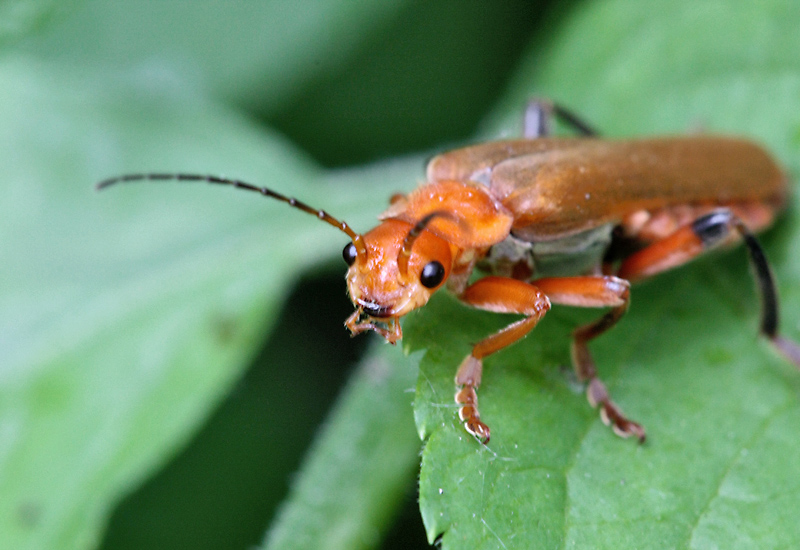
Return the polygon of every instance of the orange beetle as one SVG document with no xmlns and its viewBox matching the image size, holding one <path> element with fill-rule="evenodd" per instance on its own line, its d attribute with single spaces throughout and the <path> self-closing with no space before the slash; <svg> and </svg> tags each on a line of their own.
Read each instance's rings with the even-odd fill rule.
<svg viewBox="0 0 800 550">
<path fill-rule="evenodd" d="M 524 317 L 475 344 L 456 372 L 456 400 L 465 429 L 485 444 L 490 438 L 490 429 L 480 418 L 476 391 L 481 382 L 483 358 L 523 338 L 554 304 L 611 309 L 598 320 L 573 331 L 572 359 L 578 378 L 587 383 L 587 398 L 619 436 L 645 438 L 643 426 L 627 418 L 613 402 L 598 374 L 587 343 L 615 325 L 629 307 L 630 283 L 683 264 L 714 247 L 744 240 L 762 297 L 761 330 L 782 354 L 800 368 L 800 346 L 778 335 L 777 293 L 767 260 L 753 233 L 769 226 L 788 198 L 788 186 L 782 170 L 759 146 L 741 139 L 705 136 L 614 141 L 597 139 L 592 129 L 567 110 L 545 101 L 530 103 L 525 118 L 525 139 L 497 141 L 459 149 L 436 157 L 427 166 L 427 183 L 408 195 L 395 197 L 377 227 L 362 235 L 326 212 L 271 190 L 231 179 L 189 174 L 135 174 L 104 180 L 98 189 L 120 182 L 143 180 L 205 181 L 256 191 L 314 215 L 346 233 L 351 240 L 342 253 L 348 265 L 347 287 L 356 311 L 344 323 L 354 335 L 371 329 L 393 344 L 403 336 L 398 319 L 427 303 L 432 293 L 445 284 L 467 304 L 489 311 L 520 314 Z M 583 135 L 576 138 L 547 138 L 551 117 L 556 116 Z M 476 267 L 491 273 L 469 285 L 469 278 Z"/>
</svg>

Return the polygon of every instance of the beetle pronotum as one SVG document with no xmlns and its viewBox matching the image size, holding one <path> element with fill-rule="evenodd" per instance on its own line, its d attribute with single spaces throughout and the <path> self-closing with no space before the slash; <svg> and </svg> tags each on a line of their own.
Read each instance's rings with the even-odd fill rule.
<svg viewBox="0 0 800 550">
<path fill-rule="evenodd" d="M 372 329 L 392 344 L 403 336 L 398 319 L 423 305 L 445 283 L 466 304 L 489 311 L 521 314 L 523 318 L 478 342 L 460 365 L 455 376 L 458 415 L 467 431 L 485 444 L 491 432 L 480 416 L 476 391 L 481 382 L 483 358 L 525 337 L 554 304 L 609 309 L 601 318 L 573 332 L 572 361 L 579 380 L 586 383 L 588 400 L 619 436 L 645 438 L 643 426 L 627 418 L 611 399 L 590 355 L 587 343 L 614 326 L 628 308 L 631 283 L 681 265 L 715 247 L 742 240 L 747 248 L 762 300 L 761 332 L 792 362 L 800 368 L 800 346 L 778 334 L 777 292 L 766 257 L 753 233 L 767 228 L 787 201 L 789 187 L 779 166 L 757 145 L 741 139 L 713 136 L 677 137 L 615 141 L 598 139 L 592 128 L 558 105 L 540 101 L 530 103 L 525 117 L 525 139 L 488 142 L 438 155 L 427 165 L 427 183 L 405 196 L 394 197 L 377 227 L 362 235 L 331 215 L 269 189 L 227 178 L 187 174 L 133 174 L 102 181 L 99 190 L 119 182 L 143 180 L 201 181 L 243 188 L 283 201 L 340 229 L 351 239 L 342 252 L 349 269 L 345 280 L 356 311 L 344 322 L 353 335 Z M 546 138 L 553 115 L 583 135 L 571 138 Z M 492 273 L 468 284 L 475 267 Z"/>
</svg>

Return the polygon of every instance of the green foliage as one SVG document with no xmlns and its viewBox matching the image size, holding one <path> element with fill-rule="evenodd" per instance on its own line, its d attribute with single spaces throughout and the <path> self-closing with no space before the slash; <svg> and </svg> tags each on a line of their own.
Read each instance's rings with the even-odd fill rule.
<svg viewBox="0 0 800 550">
<path fill-rule="evenodd" d="M 413 384 L 416 377 L 415 361 L 409 360 L 405 363 L 396 359 L 397 350 L 384 347 L 362 364 L 351 386 L 344 392 L 339 406 L 331 412 L 328 425 L 309 453 L 309 460 L 303 467 L 303 474 L 267 537 L 265 548 L 313 548 L 346 549 L 375 547 L 379 543 L 381 530 L 405 491 L 408 479 L 417 470 L 418 454 L 407 450 L 417 448 L 418 440 L 409 419 Z"/>
<path fill-rule="evenodd" d="M 255 359 L 270 332 L 274 347 L 294 333 L 281 320 L 281 304 L 302 273 L 339 254 L 344 236 L 306 216 L 250 194 L 196 184 L 139 184 L 93 193 L 92 183 L 114 174 L 155 170 L 224 174 L 271 186 L 319 205 L 359 229 L 368 228 L 392 192 L 410 189 L 422 176 L 425 154 L 336 172 L 319 167 L 385 157 L 466 137 L 483 118 L 483 137 L 518 134 L 520 108 L 531 95 L 555 97 L 613 136 L 722 130 L 758 138 L 797 175 L 800 100 L 799 11 L 792 2 L 579 2 L 553 7 L 544 19 L 522 3 L 326 2 L 292 12 L 278 1 L 238 6 L 217 3 L 53 2 L 16 0 L 0 6 L 0 149 L 4 167 L 0 230 L 0 548 L 90 548 L 98 546 L 113 508 L 183 449 Z M 377 547 L 413 484 L 419 442 L 412 434 L 410 402 L 415 363 L 421 358 L 414 413 L 425 444 L 419 481 L 422 517 L 431 541 L 441 534 L 444 548 L 613 547 L 792 547 L 800 540 L 792 513 L 798 506 L 798 374 L 754 336 L 757 309 L 742 250 L 714 256 L 634 288 L 632 311 L 615 330 L 591 345 L 603 375 L 621 406 L 649 429 L 647 445 L 620 440 L 601 424 L 571 377 L 567 350 L 570 328 L 599 314 L 554 308 L 526 341 L 489 358 L 480 397 L 482 414 L 494 431 L 487 449 L 462 432 L 453 402 L 454 371 L 472 343 L 511 319 L 467 309 L 443 293 L 407 320 L 404 348 L 425 351 L 405 358 L 394 347 L 371 352 L 363 361 L 310 451 L 266 539 L 266 547 Z M 792 252 L 799 230 L 794 208 L 764 240 L 779 279 L 786 335 L 799 337 L 800 261 Z M 265 400 L 287 403 L 257 431 L 303 422 L 278 380 L 317 386 L 322 352 L 290 366 L 265 388 Z M 273 439 L 269 463 L 242 463 L 241 468 L 273 470 L 285 480 L 296 463 L 288 451 L 304 443 Z M 169 507 L 125 512 L 143 533 L 157 515 L 163 531 L 203 531 L 201 524 L 172 524 Z M 217 480 L 210 475 L 176 500 L 190 509 Z M 246 487 L 232 497 L 243 511 L 260 487 Z M 293 314 L 315 319 L 343 297 Z M 280 491 L 269 508 L 250 511 L 265 530 Z M 513 61 L 529 35 L 533 40 L 522 64 Z M 325 347 L 312 331 L 304 345 Z"/>
<path fill-rule="evenodd" d="M 191 162 L 201 171 L 218 172 L 235 165 L 252 181 L 278 181 L 285 192 L 310 195 L 310 182 L 317 181 L 316 189 L 338 189 L 278 139 L 205 102 L 166 92 L 148 102 L 90 89 L 47 66 L 47 74 L 7 60 L 2 66 L 0 118 L 15 134 L 4 136 L 4 152 L 16 160 L 6 170 L 3 241 L 4 273 L 4 347 L 2 397 L 3 437 L 0 530 L 9 547 L 80 547 L 90 545 L 112 500 L 126 487 L 166 459 L 231 386 L 258 347 L 270 322 L 264 311 L 274 311 L 298 270 L 341 246 L 342 236 L 334 231 L 322 231 L 306 217 L 287 215 L 285 209 L 242 194 L 198 185 L 192 192 L 177 185 L 117 187 L 95 195 L 91 184 L 109 174 L 138 168 L 184 167 Z M 327 203 L 360 226 L 368 222 L 367 205 L 384 202 L 387 191 L 353 176 L 347 184 L 358 195 L 347 204 L 334 192 Z M 74 95 L 51 91 L 47 81 L 55 76 Z"/>
<path fill-rule="evenodd" d="M 421 436 L 426 439 L 420 482 L 421 507 L 430 542 L 442 535 L 442 548 L 733 548 L 792 547 L 800 543 L 800 533 L 790 511 L 798 507 L 800 418 L 797 373 L 754 335 L 759 307 L 747 273 L 745 253 L 741 250 L 712 256 L 634 288 L 632 310 L 616 328 L 591 345 L 602 376 L 624 411 L 647 427 L 649 439 L 643 446 L 616 438 L 589 407 L 570 373 L 568 350 L 570 329 L 600 314 L 554 308 L 526 341 L 488 358 L 479 397 L 483 419 L 494 429 L 486 449 L 463 433 L 452 398 L 454 371 L 472 343 L 504 323 L 467 310 L 452 300 L 441 299 L 408 321 L 406 342 L 413 349 L 428 349 L 420 367 L 416 413 Z M 541 42 L 521 69 L 504 105 L 523 102 L 535 81 L 537 93 L 580 106 L 593 123 L 613 136 L 687 131 L 694 127 L 747 135 L 768 145 L 796 175 L 798 166 L 797 117 L 800 88 L 797 34 L 789 30 L 800 18 L 800 10 L 788 2 L 733 6 L 729 3 L 678 4 L 671 2 L 630 3 L 621 1 L 582 5 Z M 782 290 L 785 332 L 798 339 L 798 260 L 793 253 L 798 226 L 793 208 L 779 229 L 764 237 Z"/>
</svg>

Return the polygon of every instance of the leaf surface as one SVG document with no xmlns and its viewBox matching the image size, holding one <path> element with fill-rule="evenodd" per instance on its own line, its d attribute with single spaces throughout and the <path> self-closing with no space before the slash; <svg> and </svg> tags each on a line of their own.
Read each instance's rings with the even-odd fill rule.
<svg viewBox="0 0 800 550">
<path fill-rule="evenodd" d="M 0 498 L 0 546 L 12 548 L 62 548 L 94 546 L 109 507 L 121 493 L 170 456 L 229 389 L 262 341 L 262 334 L 299 271 L 338 251 L 347 238 L 333 229 L 326 230 L 307 215 L 255 195 L 199 184 L 131 184 L 96 193 L 92 185 L 107 176 L 133 171 L 186 171 L 221 173 L 235 166 L 241 179 L 277 185 L 286 193 L 312 198 L 325 196 L 326 206 L 358 227 L 364 226 L 387 195 L 419 170 L 420 160 L 375 169 L 387 187 L 381 187 L 368 169 L 346 175 L 323 175 L 303 155 L 278 137 L 258 130 L 228 110 L 171 87 L 143 93 L 121 81 L 94 87 L 52 67 L 6 58 L 0 65 L 0 144 L 12 162 L 6 170 L 0 226 L 3 288 L 0 298 Z M 61 86 L 50 86 L 55 74 Z"/>
<path fill-rule="evenodd" d="M 421 507 L 430 542 L 441 536 L 443 548 L 626 548 L 791 547 L 800 542 L 800 529 L 788 512 L 799 506 L 797 462 L 800 434 L 800 375 L 755 334 L 759 307 L 746 266 L 746 255 L 742 249 L 710 255 L 692 265 L 660 276 L 633 288 L 631 310 L 616 328 L 590 345 L 602 376 L 621 408 L 649 430 L 645 445 L 618 439 L 587 404 L 569 366 L 569 336 L 573 328 L 602 314 L 554 307 L 526 340 L 487 358 L 479 398 L 482 417 L 494 431 L 486 448 L 462 431 L 453 399 L 455 370 L 473 343 L 516 318 L 468 310 L 451 297 L 440 296 L 407 322 L 406 343 L 412 350 L 425 349 L 415 401 L 418 428 L 425 442 L 420 483 Z M 798 168 L 798 109 L 800 105 L 800 35 L 789 30 L 800 20 L 800 10 L 791 2 L 701 4 L 615 1 L 576 4 L 536 46 L 487 128 L 520 128 L 510 113 L 532 95 L 551 97 L 577 111 L 610 136 L 684 133 L 699 125 L 705 131 L 744 134 L 765 144 L 795 176 Z M 794 205 L 776 228 L 763 237 L 781 289 L 784 333 L 798 340 L 800 263 L 793 252 L 799 229 Z"/>
</svg>

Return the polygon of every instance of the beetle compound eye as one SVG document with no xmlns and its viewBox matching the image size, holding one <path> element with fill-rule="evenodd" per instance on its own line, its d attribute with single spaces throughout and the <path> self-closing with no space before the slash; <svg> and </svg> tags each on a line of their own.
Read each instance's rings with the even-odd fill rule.
<svg viewBox="0 0 800 550">
<path fill-rule="evenodd" d="M 437 261 L 433 261 L 425 265 L 420 276 L 420 283 L 427 288 L 433 288 L 439 285 L 443 280 L 445 273 L 443 265 Z"/>
<path fill-rule="evenodd" d="M 342 253 L 344 261 L 346 262 L 348 266 L 352 266 L 355 261 L 357 257 L 357 249 L 353 242 L 347 244 L 344 248 Z"/>
</svg>

